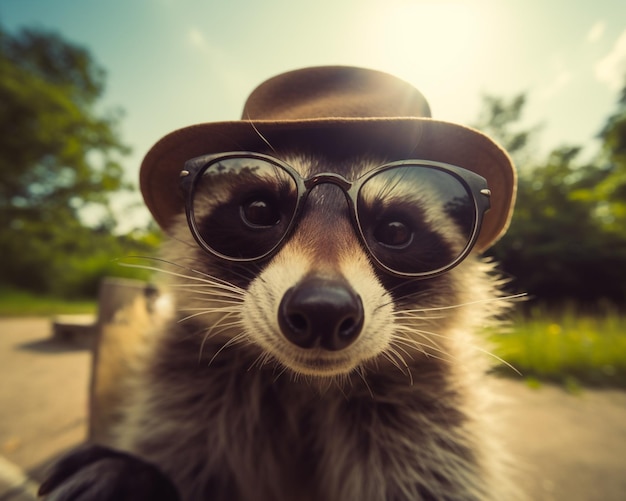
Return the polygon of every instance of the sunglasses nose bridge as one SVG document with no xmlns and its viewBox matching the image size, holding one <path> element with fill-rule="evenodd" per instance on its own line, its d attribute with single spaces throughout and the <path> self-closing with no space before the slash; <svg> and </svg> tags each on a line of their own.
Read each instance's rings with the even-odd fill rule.
<svg viewBox="0 0 626 501">
<path fill-rule="evenodd" d="M 346 193 L 349 191 L 353 184 L 342 176 L 338 174 L 332 173 L 321 173 L 310 177 L 305 180 L 305 185 L 308 191 L 319 185 L 324 184 L 332 184 L 337 186 Z"/>
<path fill-rule="evenodd" d="M 351 211 L 353 211 L 352 190 L 354 183 L 348 180 L 340 174 L 332 173 L 321 173 L 312 176 L 304 180 L 305 191 L 303 199 L 307 199 L 312 190 L 317 187 L 323 185 L 333 185 L 340 189 Z"/>
</svg>

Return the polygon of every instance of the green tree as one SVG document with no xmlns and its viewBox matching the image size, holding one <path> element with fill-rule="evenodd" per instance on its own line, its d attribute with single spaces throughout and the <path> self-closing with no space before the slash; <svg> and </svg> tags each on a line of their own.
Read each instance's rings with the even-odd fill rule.
<svg viewBox="0 0 626 501">
<path fill-rule="evenodd" d="M 109 233 L 116 224 L 108 205 L 110 194 L 130 187 L 124 180 L 121 160 L 129 150 L 120 139 L 118 128 L 120 112 L 99 112 L 98 103 L 104 91 L 105 72 L 85 49 L 67 42 L 57 34 L 28 29 L 12 35 L 0 28 L 0 247 L 2 251 L 0 274 L 4 283 L 40 292 L 66 293 L 74 287 L 77 294 L 93 287 L 94 278 L 87 279 L 89 286 L 80 286 L 78 275 L 90 268 L 93 275 L 94 260 L 105 252 L 119 250 L 120 245 Z M 86 227 L 80 216 L 88 209 L 101 216 L 95 227 Z M 108 262 L 119 253 L 107 256 Z"/>
<path fill-rule="evenodd" d="M 124 187 L 119 157 L 129 151 L 121 142 L 117 129 L 120 114 L 98 115 L 95 105 L 104 91 L 104 71 L 93 60 L 85 49 L 69 44 L 57 35 L 27 29 L 14 36 L 0 32 L 0 163 L 0 202 L 12 219 L 18 214 L 23 215 L 27 209 L 40 211 L 63 209 L 69 215 L 75 215 L 88 203 L 106 204 L 108 194 Z"/>
<path fill-rule="evenodd" d="M 592 303 L 606 298 L 622 304 L 626 298 L 626 182 L 625 176 L 626 130 L 625 97 L 621 99 L 619 111 L 610 118 L 602 132 L 603 149 L 597 160 L 583 165 L 579 159 L 581 147 L 563 146 L 554 150 L 544 161 L 533 160 L 528 148 L 537 129 L 522 131 L 517 124 L 522 116 L 525 99 L 519 96 L 509 101 L 491 97 L 485 98 L 481 120 L 478 126 L 498 140 L 516 159 L 519 174 L 518 197 L 510 230 L 489 252 L 500 262 L 505 273 L 512 278 L 515 289 L 527 292 L 535 299 L 552 302 L 559 302 L 570 299 Z"/>
<path fill-rule="evenodd" d="M 506 272 L 514 278 L 517 287 L 531 294 L 534 298 L 551 302 L 573 299 L 585 302 L 594 302 L 604 298 L 621 301 L 624 293 L 624 282 L 619 282 L 618 275 L 624 275 L 626 260 L 618 240 L 605 232 L 594 216 L 597 204 L 587 196 L 579 196 L 583 193 L 590 193 L 598 173 L 595 165 L 582 166 L 577 163 L 580 149 L 576 147 L 563 147 L 552 152 L 542 164 L 520 174 L 516 211 L 509 231 L 492 251 Z"/>
<path fill-rule="evenodd" d="M 600 159 L 602 166 L 602 176 L 596 184 L 593 196 L 597 204 L 596 217 L 606 231 L 626 241 L 626 84 L 621 93 L 616 112 L 610 116 L 599 135 L 603 143 Z"/>
<path fill-rule="evenodd" d="M 527 98 L 525 94 L 520 94 L 509 99 L 488 95 L 482 95 L 482 108 L 474 127 L 484 132 L 499 142 L 506 150 L 513 159 L 515 164 L 519 167 L 528 165 L 532 160 L 531 147 L 538 130 L 538 126 L 527 129 L 520 127 L 519 123 L 523 117 L 523 113 Z"/>
</svg>

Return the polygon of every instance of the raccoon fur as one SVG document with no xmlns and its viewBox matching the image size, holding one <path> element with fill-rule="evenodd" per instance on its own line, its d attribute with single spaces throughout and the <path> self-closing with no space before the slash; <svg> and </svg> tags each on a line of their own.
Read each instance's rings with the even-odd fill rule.
<svg viewBox="0 0 626 501">
<path fill-rule="evenodd" d="M 83 477 L 104 484 L 96 470 L 119 488 L 131 463 L 153 468 L 147 478 L 166 482 L 157 492 L 164 499 L 232 501 L 407 500 L 513 500 L 505 452 L 500 445 L 488 370 L 493 360 L 476 331 L 491 323 L 506 308 L 492 264 L 473 253 L 449 272 L 424 280 L 393 276 L 377 268 L 361 244 L 347 212 L 345 196 L 337 186 L 322 184 L 312 190 L 295 229 L 276 254 L 262 263 L 229 263 L 205 253 L 193 240 L 183 214 L 176 224 L 174 234 L 163 247 L 163 267 L 174 308 L 172 318 L 153 334 L 136 379 L 130 384 L 125 415 L 111 449 L 98 450 L 71 463 L 61 463 L 43 490 L 52 499 L 125 499 L 118 490 L 114 497 L 71 497 L 62 491 Z M 280 316 L 286 297 L 304 285 L 312 302 L 361 302 L 363 315 L 345 320 L 343 330 L 358 329 L 358 337 L 346 347 L 335 349 L 332 338 L 303 349 L 286 338 Z M 301 154 L 280 156 L 303 176 L 331 171 L 353 179 L 382 163 L 382 159 L 358 158 L 343 160 Z M 430 218 L 434 230 L 453 243 L 454 226 L 438 220 L 436 214 Z M 309 322 L 332 323 L 325 311 L 313 309 Z M 110 460 L 121 462 L 112 480 L 104 474 L 112 469 Z M 87 463 L 95 469 L 90 476 L 84 473 Z M 79 470 L 73 477 L 63 470 Z"/>
</svg>

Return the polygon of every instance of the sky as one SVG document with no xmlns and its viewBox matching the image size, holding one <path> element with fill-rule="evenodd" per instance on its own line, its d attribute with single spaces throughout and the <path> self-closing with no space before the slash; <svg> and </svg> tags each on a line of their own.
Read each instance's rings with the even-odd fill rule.
<svg viewBox="0 0 626 501">
<path fill-rule="evenodd" d="M 393 73 L 418 87 L 430 102 L 434 118 L 470 125 L 478 118 L 482 94 L 511 98 L 521 92 L 528 94 L 524 123 L 528 126 L 542 125 L 536 145 L 538 157 L 563 144 L 584 146 L 589 155 L 597 150 L 596 135 L 615 108 L 626 79 L 626 5 L 623 0 L 322 0 L 304 2 L 291 0 L 0 0 L 0 25 L 12 33 L 26 26 L 56 31 L 70 41 L 86 47 L 107 73 L 102 109 L 121 108 L 125 113 L 121 126 L 121 137 L 133 150 L 124 162 L 128 180 L 136 182 L 142 157 L 159 138 L 175 129 L 198 123 L 239 119 L 246 97 L 261 81 L 280 73 L 301 67 L 332 64 L 363 66 Z"/>
</svg>

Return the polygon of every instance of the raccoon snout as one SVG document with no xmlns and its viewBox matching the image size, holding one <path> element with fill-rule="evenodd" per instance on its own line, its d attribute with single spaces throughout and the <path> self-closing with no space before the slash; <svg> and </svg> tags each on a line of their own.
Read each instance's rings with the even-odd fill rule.
<svg viewBox="0 0 626 501">
<path fill-rule="evenodd" d="M 301 348 L 312 348 L 318 343 L 327 350 L 336 351 L 346 348 L 357 338 L 363 326 L 364 319 L 363 304 L 358 294 L 343 280 L 310 277 L 303 280 L 285 293 L 279 306 L 278 321 L 283 334 L 291 342 Z"/>
</svg>

